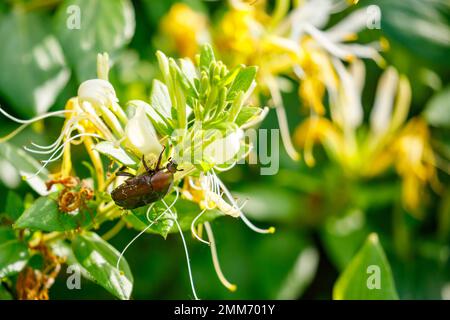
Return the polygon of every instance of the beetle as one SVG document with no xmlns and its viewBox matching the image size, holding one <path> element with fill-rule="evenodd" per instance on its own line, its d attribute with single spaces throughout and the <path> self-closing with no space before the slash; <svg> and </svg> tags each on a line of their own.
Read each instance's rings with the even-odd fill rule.
<svg viewBox="0 0 450 320">
<path fill-rule="evenodd" d="M 117 172 L 115 176 L 128 176 L 130 178 L 113 190 L 111 193 L 112 198 L 117 205 L 125 209 L 133 209 L 144 206 L 148 204 L 153 203 L 163 198 L 169 191 L 173 185 L 174 179 L 174 173 L 181 170 L 177 168 L 177 163 L 173 160 L 169 158 L 167 165 L 163 168 L 160 167 L 162 157 L 165 147 L 159 156 L 155 169 L 150 169 L 147 165 L 143 154 L 142 161 L 146 172 L 136 176 L 130 173 L 122 171 Z"/>
</svg>

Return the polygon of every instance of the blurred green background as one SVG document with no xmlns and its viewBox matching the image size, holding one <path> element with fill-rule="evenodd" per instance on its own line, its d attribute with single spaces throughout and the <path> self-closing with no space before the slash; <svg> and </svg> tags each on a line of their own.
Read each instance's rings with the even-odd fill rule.
<svg viewBox="0 0 450 320">
<path fill-rule="evenodd" d="M 295 163 L 281 150 L 280 171 L 276 176 L 260 176 L 258 166 L 241 165 L 222 175 L 224 182 L 236 193 L 249 200 L 245 210 L 251 219 L 264 226 L 274 225 L 278 231 L 273 235 L 257 235 L 239 221 L 229 217 L 212 221 L 222 268 L 230 281 L 237 284 L 238 290 L 233 293 L 226 290 L 216 278 L 208 248 L 187 236 L 198 295 L 206 299 L 330 299 L 335 281 L 361 247 L 370 233 L 377 232 L 391 267 L 400 299 L 450 299 L 450 199 L 449 176 L 439 169 L 438 176 L 445 189 L 439 195 L 428 189 L 426 198 L 422 199 L 424 215 L 420 219 L 406 212 L 401 205 L 401 181 L 393 170 L 379 177 L 370 180 L 350 179 L 343 174 L 341 168 L 329 161 L 319 147 L 316 151 L 317 166 L 309 168 L 302 161 Z M 9 0 L 0 2 L 0 106 L 19 118 L 29 118 L 44 111 L 62 109 L 69 98 L 75 95 L 79 83 L 96 75 L 95 61 L 97 52 L 108 52 L 114 63 L 110 79 L 121 101 L 147 98 L 152 80 L 157 74 L 154 52 L 166 42 L 159 34 L 159 22 L 175 1 L 77 0 L 66 1 L 44 0 Z M 450 159 L 450 59 L 449 2 L 443 0 L 367 1 L 361 0 L 357 7 L 376 4 L 382 8 L 381 30 L 361 32 L 360 37 L 365 43 L 383 36 L 390 42 L 390 50 L 382 54 L 387 61 L 410 78 L 413 95 L 410 117 L 426 112 L 434 115 L 427 117 L 432 133 L 432 143 L 443 159 Z M 144 235 L 135 242 L 126 255 L 135 279 L 133 299 L 173 299 L 192 298 L 182 245 L 179 236 L 171 235 L 166 240 L 156 235 Z M 51 299 L 104 299 L 113 298 L 104 289 L 84 279 L 81 290 L 68 290 L 65 283 L 68 274 L 63 270 L 50 292 Z M 31 136 L 36 143 L 50 143 L 58 134 L 62 121 L 52 119 L 26 129 L 11 142 L 18 147 L 28 143 Z M 7 195 L 10 189 L 22 197 L 32 191 L 9 171 L 0 151 L 0 208 L 4 208 Z M 191 7 L 208 15 L 212 23 L 226 11 L 227 3 L 220 1 L 191 1 L 186 1 Z M 371 106 L 377 81 L 382 71 L 372 62 L 366 62 L 367 74 L 363 105 Z M 66 9 L 71 3 L 82 6 L 83 29 L 73 37 L 65 26 L 67 14 Z M 295 91 L 284 96 L 292 130 L 305 116 L 300 110 L 301 103 Z M 109 242 L 119 250 L 136 235 L 136 230 L 125 229 Z M 15 124 L 1 116 L 0 132 L 3 136 L 16 128 Z M 263 123 L 262 128 L 279 128 L 275 114 L 271 112 Z M 81 163 L 88 158 L 80 152 L 74 162 L 80 175 L 87 172 Z M 355 9 L 350 8 L 332 18 L 330 26 Z M 96 39 L 95 44 L 87 49 L 77 44 Z M 113 226 L 105 224 L 99 234 Z"/>
</svg>

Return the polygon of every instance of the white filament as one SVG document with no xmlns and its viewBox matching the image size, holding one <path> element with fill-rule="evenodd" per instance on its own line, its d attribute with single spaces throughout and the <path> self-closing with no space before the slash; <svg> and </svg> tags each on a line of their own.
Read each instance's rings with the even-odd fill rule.
<svg viewBox="0 0 450 320">
<path fill-rule="evenodd" d="M 171 209 L 176 202 L 178 198 L 179 193 L 177 189 L 175 187 L 176 195 L 175 200 L 173 201 L 171 205 L 154 220 L 151 220 L 149 216 L 150 210 L 152 209 L 153 205 L 153 204 L 149 206 L 146 212 L 146 217 L 149 222 L 149 224 L 129 242 L 120 254 L 116 266 L 117 269 L 119 269 L 119 265 L 122 258 L 123 258 L 124 254 L 126 251 L 134 242 L 136 240 L 150 228 L 164 215 Z"/>
<path fill-rule="evenodd" d="M 79 137 L 90 136 L 98 138 L 102 137 L 96 134 L 95 134 L 85 133 L 81 133 L 83 134 L 78 134 L 72 137 L 66 141 L 59 147 L 56 150 L 50 157 L 48 160 L 43 161 L 43 164 L 36 173 L 30 176 L 24 178 L 28 180 L 33 178 L 39 175 L 40 172 L 46 167 L 48 163 L 58 160 L 63 154 L 63 149 L 66 144 Z M 61 150 L 60 154 L 57 157 L 56 154 Z"/>
<path fill-rule="evenodd" d="M 215 179 L 223 191 L 226 197 L 231 204 L 232 207 L 239 212 L 239 216 L 248 227 L 254 231 L 260 233 L 265 234 L 274 232 L 274 228 L 272 227 L 265 229 L 260 228 L 254 225 L 246 218 L 241 209 L 237 204 L 236 202 L 229 191 L 223 183 L 216 175 L 213 169 L 212 170 L 214 179 Z"/>
<path fill-rule="evenodd" d="M 166 206 L 167 210 L 165 212 L 168 210 L 171 214 L 171 217 L 174 221 L 177 227 L 183 243 L 187 264 L 189 276 L 191 287 L 195 300 L 199 300 L 198 296 L 197 296 L 193 279 L 189 255 L 186 242 L 181 228 L 175 215 L 171 210 L 169 206 L 167 205 L 163 199 L 162 198 L 162 203 Z"/>
<path fill-rule="evenodd" d="M 206 244 L 209 245 L 210 245 L 210 242 L 207 241 L 202 239 L 198 234 L 195 228 L 195 225 L 198 219 L 203 215 L 206 210 L 206 208 L 205 208 L 194 218 L 191 224 L 191 231 L 195 238 L 201 242 Z"/>
<path fill-rule="evenodd" d="M 56 116 L 61 116 L 66 113 L 71 112 L 75 112 L 72 110 L 66 110 L 56 111 L 48 113 L 43 114 L 28 120 L 25 120 L 19 119 L 11 115 L 4 110 L 4 109 L 0 107 L 0 113 L 1 113 L 6 117 L 15 122 L 21 124 L 31 124 L 35 122 L 49 117 Z"/>
<path fill-rule="evenodd" d="M 217 275 L 219 279 L 224 286 L 231 291 L 235 291 L 237 286 L 233 284 L 228 281 L 225 277 L 221 269 L 220 264 L 218 257 L 217 250 L 213 233 L 212 229 L 209 223 L 207 221 L 204 225 L 210 242 L 211 254 L 213 262 L 214 267 Z"/>
</svg>

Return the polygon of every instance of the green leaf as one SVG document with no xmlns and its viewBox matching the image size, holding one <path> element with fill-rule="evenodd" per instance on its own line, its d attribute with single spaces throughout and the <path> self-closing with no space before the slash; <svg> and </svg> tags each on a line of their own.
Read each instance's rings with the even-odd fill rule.
<svg viewBox="0 0 450 320">
<path fill-rule="evenodd" d="M 58 95 L 69 80 L 70 72 L 66 66 L 61 47 L 56 38 L 50 33 L 47 15 L 32 13 L 25 14 L 20 12 L 13 11 L 0 20 L 0 40 L 2 44 L 0 64 L 0 94 L 14 107 L 14 111 L 25 117 L 31 117 L 45 112 L 53 105 Z"/>
<path fill-rule="evenodd" d="M 450 107 L 449 103 L 450 99 L 450 87 L 447 87 L 432 97 L 425 108 L 424 115 L 429 124 L 435 127 L 446 128 L 450 128 Z"/>
<path fill-rule="evenodd" d="M 138 230 L 144 230 L 151 223 L 150 221 L 155 221 L 167 208 L 160 202 L 147 206 L 134 209 L 130 212 L 133 212 L 125 217 L 125 221 L 129 223 Z M 168 214 L 160 217 L 146 232 L 159 234 L 165 239 L 174 225 L 173 219 Z M 148 216 L 150 220 L 147 220 L 147 216 L 146 214 L 150 206 L 150 210 Z M 172 208 L 172 212 L 176 213 L 176 209 Z"/>
<path fill-rule="evenodd" d="M 205 70 L 209 69 L 210 64 L 214 61 L 215 61 L 215 58 L 213 50 L 211 46 L 207 44 L 206 44 L 202 46 L 200 54 L 200 62 L 199 66 L 201 70 Z"/>
<path fill-rule="evenodd" d="M 234 80 L 228 92 L 227 100 L 232 100 L 235 98 L 239 91 L 247 92 L 251 85 L 255 79 L 257 71 L 257 67 L 253 66 L 249 66 L 241 69 Z"/>
<path fill-rule="evenodd" d="M 377 234 L 373 233 L 368 236 L 364 245 L 355 256 L 336 282 L 333 289 L 333 299 L 340 300 L 346 299 L 351 300 L 391 300 L 398 299 L 398 295 L 395 286 L 390 265 L 380 244 Z"/>
<path fill-rule="evenodd" d="M 9 241 L 11 240 L 15 240 L 16 238 L 14 230 L 9 227 L 5 226 L 0 226 L 0 243 L 4 243 Z"/>
<path fill-rule="evenodd" d="M 38 198 L 19 218 L 14 225 L 14 227 L 19 229 L 28 228 L 34 230 L 40 230 L 49 232 L 58 231 L 66 231 L 76 229 L 76 228 L 90 224 L 92 221 L 89 213 L 85 211 L 82 211 L 74 215 L 60 211 L 56 199 L 56 194 L 51 194 L 50 196 Z M 91 207 L 88 209 L 94 211 Z"/>
<path fill-rule="evenodd" d="M 37 193 L 41 195 L 45 195 L 48 193 L 46 188 L 45 181 L 48 175 L 48 171 L 44 169 L 36 176 L 34 176 L 41 166 L 38 161 L 37 161 L 29 155 L 23 150 L 16 147 L 6 142 L 1 144 L 0 145 L 0 160 L 2 159 L 6 161 L 12 165 L 16 169 L 20 175 L 27 177 L 34 177 L 26 180 L 26 181 Z"/>
<path fill-rule="evenodd" d="M 79 82 L 96 77 L 96 61 L 98 53 L 107 52 L 113 56 L 130 41 L 134 33 L 135 25 L 134 11 L 131 2 L 127 0 L 112 0 L 108 1 L 98 0 L 70 0 L 65 2 L 60 7 L 56 16 L 56 29 L 60 40 L 69 62 L 75 69 Z M 80 14 L 79 19 L 80 25 L 77 30 L 76 22 L 78 12 Z M 79 8 L 79 11 L 75 10 L 71 11 L 75 8 Z"/>
<path fill-rule="evenodd" d="M 9 227 L 4 226 L 0 226 L 0 279 L 4 277 L 10 276 L 16 274 L 21 271 L 26 264 L 29 258 L 28 248 L 26 244 L 18 240 L 17 239 L 14 231 Z"/>
<path fill-rule="evenodd" d="M 107 290 L 112 294 L 121 299 L 129 299 L 131 295 L 133 286 L 133 278 L 128 263 L 122 258 L 119 265 L 119 269 L 115 268 L 120 255 L 118 251 L 96 234 L 91 232 L 86 232 L 77 236 L 72 243 L 73 252 L 78 262 L 82 266 L 88 271 L 90 275 L 96 282 Z"/>
<path fill-rule="evenodd" d="M 257 107 L 249 106 L 243 106 L 240 111 L 235 121 L 235 123 L 239 126 L 241 126 L 257 115 L 261 112 L 261 108 Z"/>
<path fill-rule="evenodd" d="M 60 258 L 65 259 L 65 263 L 69 266 L 74 265 L 79 269 L 82 276 L 91 281 L 94 282 L 94 280 L 87 270 L 82 266 L 78 262 L 76 259 L 72 249 L 72 246 L 63 240 L 57 240 L 49 243 L 49 247 L 51 248 L 53 254 Z"/>
<path fill-rule="evenodd" d="M 0 300 L 11 300 L 14 298 L 11 295 L 1 283 L 0 281 Z"/>
<path fill-rule="evenodd" d="M 12 219 L 13 221 L 17 220 L 24 211 L 24 204 L 22 198 L 15 192 L 11 190 L 9 190 L 7 195 L 5 211 L 8 217 Z"/>
<path fill-rule="evenodd" d="M 117 161 L 126 166 L 132 166 L 136 165 L 136 161 L 132 159 L 128 153 L 122 148 L 120 146 L 116 146 L 114 143 L 107 141 L 102 141 L 94 146 L 94 149 L 103 154 Z"/>
</svg>

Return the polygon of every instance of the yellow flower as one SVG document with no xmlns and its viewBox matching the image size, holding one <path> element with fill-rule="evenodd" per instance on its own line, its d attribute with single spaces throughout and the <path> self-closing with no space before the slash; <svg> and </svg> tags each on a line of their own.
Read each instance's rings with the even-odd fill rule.
<svg viewBox="0 0 450 320">
<path fill-rule="evenodd" d="M 206 16 L 198 12 L 194 11 L 188 6 L 182 3 L 176 3 L 171 8 L 168 14 L 162 18 L 160 27 L 163 34 L 165 42 L 173 42 L 172 44 L 174 48 L 181 56 L 193 59 L 197 53 L 200 45 L 209 41 L 208 26 L 208 22 Z"/>
<path fill-rule="evenodd" d="M 406 210 L 418 216 L 418 210 L 425 186 L 429 184 L 437 191 L 441 188 L 437 177 L 435 156 L 430 144 L 430 135 L 426 122 L 420 117 L 414 118 L 406 122 L 411 96 L 411 89 L 407 78 L 398 74 L 394 68 L 390 67 L 380 77 L 370 118 L 370 131 L 356 139 L 358 129 L 363 126 L 363 118 L 361 102 L 361 91 L 365 72 L 364 66 L 360 60 L 356 60 L 347 68 L 339 61 L 335 60 L 332 65 L 341 80 L 335 91 L 331 91 L 330 104 L 331 119 L 321 116 L 312 116 L 299 125 L 294 134 L 294 141 L 304 152 L 305 162 L 312 167 L 315 163 L 312 150 L 315 144 L 321 144 L 330 158 L 341 166 L 344 172 L 353 177 L 371 177 L 382 174 L 390 167 L 394 166 L 397 172 L 402 179 L 402 201 Z"/>
<path fill-rule="evenodd" d="M 434 154 L 430 144 L 430 134 L 425 120 L 419 117 L 410 120 L 400 133 L 394 144 L 393 148 L 395 156 L 395 166 L 398 173 L 403 179 L 402 184 L 402 198 L 406 209 L 413 212 L 418 208 L 423 195 L 424 188 L 428 182 L 437 190 L 441 189 L 437 178 L 436 167 Z"/>
</svg>

